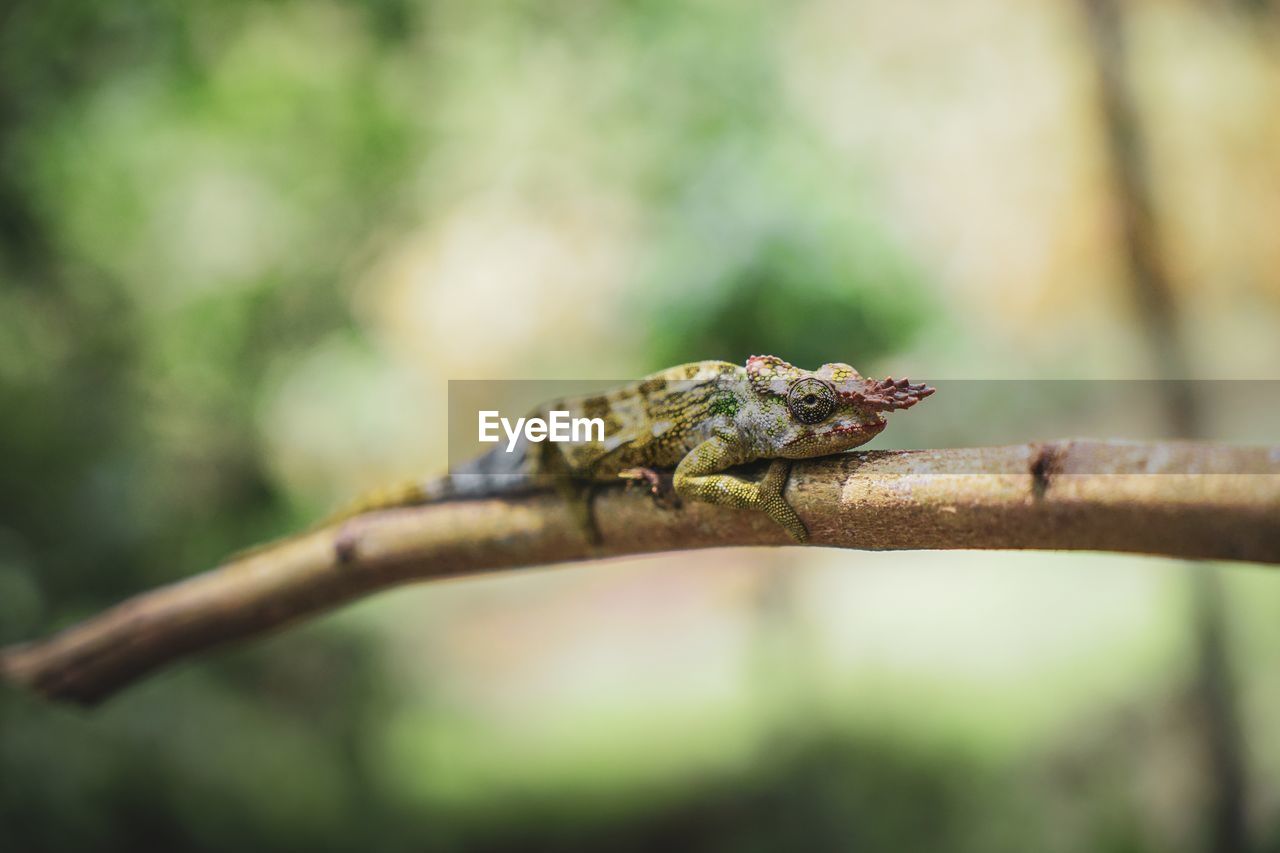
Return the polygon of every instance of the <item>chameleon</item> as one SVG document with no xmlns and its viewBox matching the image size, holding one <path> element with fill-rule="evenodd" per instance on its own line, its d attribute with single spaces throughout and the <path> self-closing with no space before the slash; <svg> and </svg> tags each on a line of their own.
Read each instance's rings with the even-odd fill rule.
<svg viewBox="0 0 1280 853">
<path fill-rule="evenodd" d="M 574 417 L 600 418 L 604 424 L 603 439 L 535 443 L 522 436 L 509 452 L 503 446 L 453 469 L 448 475 L 372 493 L 326 522 L 338 521 L 375 510 L 447 500 L 501 496 L 553 487 L 566 499 L 586 537 L 594 544 L 601 540 L 591 512 L 591 488 L 596 484 L 625 480 L 646 482 L 656 498 L 660 493 L 659 469 L 674 469 L 671 486 L 680 499 L 764 512 L 800 543 L 808 540 L 807 528 L 783 495 L 792 460 L 835 454 L 865 444 L 887 427 L 886 412 L 910 408 L 935 392 L 935 388 L 901 379 L 867 380 L 847 363 L 829 363 L 809 372 L 772 355 L 751 356 L 743 366 L 724 361 L 701 361 L 669 368 L 608 393 L 556 400 L 541 405 L 531 416 L 545 418 L 550 411 L 567 411 Z M 771 460 L 762 479 L 755 483 L 731 474 L 727 469 L 760 460 Z"/>
</svg>

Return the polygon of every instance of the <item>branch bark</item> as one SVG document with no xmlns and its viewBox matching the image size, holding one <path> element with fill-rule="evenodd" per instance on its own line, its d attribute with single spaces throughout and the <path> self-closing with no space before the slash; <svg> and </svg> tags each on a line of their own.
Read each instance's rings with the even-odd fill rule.
<svg viewBox="0 0 1280 853">
<path fill-rule="evenodd" d="M 137 596 L 49 638 L 0 650 L 0 679 L 55 699 L 90 705 L 162 667 L 223 643 L 251 638 L 380 589 L 411 581 L 442 579 L 517 567 L 711 546 L 788 545 L 787 535 L 763 515 L 698 504 L 672 510 L 657 507 L 644 492 L 609 486 L 601 489 L 594 503 L 604 545 L 589 546 L 562 503 L 551 495 L 445 503 L 379 512 L 273 545 L 197 576 Z M 1280 448 L 1244 448 L 1206 443 L 1064 441 L 990 448 L 852 453 L 795 463 L 786 494 L 810 529 L 813 545 L 857 549 L 1056 549 L 1134 552 L 1184 557 L 1280 563 Z"/>
</svg>

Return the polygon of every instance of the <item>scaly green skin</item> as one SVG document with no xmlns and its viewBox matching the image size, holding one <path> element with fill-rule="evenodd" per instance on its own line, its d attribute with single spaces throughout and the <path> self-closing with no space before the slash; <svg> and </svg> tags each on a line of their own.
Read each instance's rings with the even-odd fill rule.
<svg viewBox="0 0 1280 853">
<path fill-rule="evenodd" d="M 520 443 L 512 454 L 498 449 L 440 480 L 417 483 L 368 496 L 328 523 L 377 509 L 448 499 L 494 496 L 539 487 L 553 487 L 565 497 L 589 540 L 600 540 L 590 509 L 591 484 L 626 479 L 647 480 L 657 496 L 659 479 L 654 468 L 674 468 L 674 491 L 684 499 L 765 512 L 801 543 L 809 537 L 803 523 L 783 496 L 791 460 L 835 454 L 867 443 L 886 427 L 885 412 L 912 407 L 935 390 L 903 380 L 866 380 L 849 364 L 826 364 L 814 372 L 803 370 L 772 356 L 752 356 L 744 367 L 721 361 L 703 361 L 671 368 L 607 394 L 553 401 L 532 414 L 545 419 L 550 411 L 567 411 L 573 417 L 601 418 L 605 425 L 603 441 Z M 726 473 L 730 467 L 763 459 L 774 460 L 758 484 Z"/>
</svg>

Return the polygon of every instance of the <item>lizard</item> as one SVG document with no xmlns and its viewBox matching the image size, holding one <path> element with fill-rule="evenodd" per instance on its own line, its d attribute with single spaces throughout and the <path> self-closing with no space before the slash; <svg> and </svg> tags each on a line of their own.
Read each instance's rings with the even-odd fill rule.
<svg viewBox="0 0 1280 853">
<path fill-rule="evenodd" d="M 807 528 L 783 495 L 792 460 L 831 455 L 865 444 L 887 427 L 886 412 L 910 408 L 936 390 L 904 379 L 867 380 L 847 363 L 829 363 L 809 372 L 774 356 L 751 356 L 743 366 L 724 361 L 701 361 L 672 367 L 606 394 L 556 400 L 539 406 L 532 416 L 558 411 L 604 420 L 603 439 L 562 442 L 531 442 L 523 435 L 510 451 L 500 447 L 454 469 L 444 477 L 413 482 L 367 495 L 324 523 L 330 524 L 375 510 L 447 500 L 489 497 L 553 488 L 567 500 L 588 540 L 597 545 L 601 539 L 591 512 L 591 488 L 596 484 L 625 480 L 646 482 L 656 498 L 660 493 L 658 469 L 673 469 L 672 486 L 678 498 L 764 512 L 800 543 L 808 540 Z M 771 460 L 759 483 L 728 474 L 728 468 L 761 460 Z"/>
</svg>

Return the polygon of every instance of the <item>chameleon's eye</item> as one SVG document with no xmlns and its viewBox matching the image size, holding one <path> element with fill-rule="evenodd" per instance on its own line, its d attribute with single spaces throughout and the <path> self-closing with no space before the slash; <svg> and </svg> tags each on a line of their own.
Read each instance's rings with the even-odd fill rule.
<svg viewBox="0 0 1280 853">
<path fill-rule="evenodd" d="M 827 418 L 835 410 L 835 394 L 830 385 L 818 379 L 812 378 L 802 378 L 793 383 L 787 394 L 787 405 L 792 415 L 799 421 L 806 424 L 816 424 Z"/>
</svg>

